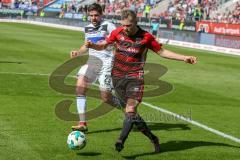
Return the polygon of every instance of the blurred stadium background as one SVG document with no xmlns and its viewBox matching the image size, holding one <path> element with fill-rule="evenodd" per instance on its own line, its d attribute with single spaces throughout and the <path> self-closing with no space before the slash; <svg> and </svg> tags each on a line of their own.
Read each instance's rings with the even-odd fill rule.
<svg viewBox="0 0 240 160">
<path fill-rule="evenodd" d="M 24 0 L 0 0 L 0 17 L 5 18 L 9 18 L 26 19 L 36 21 L 42 21 L 50 23 L 55 23 L 82 27 L 86 25 L 87 21 L 87 5 L 94 2 L 98 2 L 103 6 L 105 19 L 107 19 L 117 24 L 119 19 L 121 10 L 126 9 L 132 9 L 137 13 L 139 21 L 139 25 L 150 31 L 154 24 L 158 24 L 158 37 L 185 42 L 191 42 L 210 45 L 240 49 L 240 2 L 239 0 L 128 0 L 66 0 L 55 0 L 57 1 L 41 0 L 32 1 Z"/>
<path fill-rule="evenodd" d="M 201 160 L 216 159 L 225 160 L 230 159 L 238 160 L 240 156 L 239 147 L 240 127 L 238 123 L 240 119 L 240 56 L 240 0 L 107 0 L 60 0 L 52 1 L 46 0 L 28 1 L 0 0 L 0 148 L 0 159 L 62 159 L 169 159 L 184 159 Z M 55 107 L 58 102 L 65 99 L 70 99 L 74 102 L 70 108 L 72 112 L 76 112 L 74 95 L 61 94 L 54 91 L 50 88 L 48 83 L 49 77 L 54 70 L 69 59 L 69 52 L 73 49 L 77 49 L 84 41 L 83 34 L 79 29 L 89 23 L 86 10 L 87 5 L 97 1 L 104 7 L 104 18 L 119 25 L 120 14 L 121 10 L 128 8 L 136 11 L 140 26 L 151 32 L 153 25 L 158 25 L 157 36 L 162 43 L 169 42 L 165 47 L 179 53 L 198 56 L 199 60 L 198 64 L 190 67 L 185 64 L 162 59 L 153 54 L 149 54 L 148 63 L 162 64 L 169 69 L 160 79 L 173 85 L 174 89 L 167 94 L 158 96 L 144 98 L 145 104 L 140 106 L 140 111 L 148 122 L 153 131 L 160 137 L 163 150 L 161 154 L 152 154 L 152 145 L 137 132 L 131 133 L 125 149 L 121 154 L 116 153 L 113 146 L 114 142 L 122 126 L 122 116 L 120 112 L 115 110 L 102 117 L 90 121 L 90 131 L 87 136 L 88 144 L 84 150 L 77 152 L 70 151 L 66 144 L 66 139 L 73 121 L 65 121 L 56 115 Z M 89 97 L 89 110 L 97 107 L 100 101 L 93 97 Z M 66 83 L 75 84 L 74 76 L 77 70 L 74 70 L 66 80 Z M 165 110 L 170 111 L 186 119 L 181 121 L 175 115 L 170 115 Z M 160 111 L 149 107 L 150 105 L 164 109 Z M 150 90 L 155 86 L 149 85 L 145 90 Z M 20 24 L 20 22 L 37 24 Z M 46 26 L 54 26 L 59 24 L 56 28 Z M 71 30 L 65 29 L 67 25 Z M 200 123 L 200 126 L 195 123 L 192 121 Z M 14 21 L 19 23 L 8 23 Z"/>
</svg>

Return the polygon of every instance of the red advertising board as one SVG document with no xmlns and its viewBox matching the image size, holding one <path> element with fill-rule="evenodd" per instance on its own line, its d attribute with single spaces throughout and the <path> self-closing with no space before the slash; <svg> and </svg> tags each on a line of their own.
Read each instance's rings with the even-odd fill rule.
<svg viewBox="0 0 240 160">
<path fill-rule="evenodd" d="M 12 0 L 3 0 L 1 1 L 3 4 L 7 4 L 12 3 Z"/>
<path fill-rule="evenodd" d="M 218 23 L 203 21 L 198 21 L 196 24 L 196 31 L 199 32 L 211 33 L 216 34 L 229 35 L 236 36 L 240 36 L 240 24 L 232 24 L 222 23 Z"/>
</svg>

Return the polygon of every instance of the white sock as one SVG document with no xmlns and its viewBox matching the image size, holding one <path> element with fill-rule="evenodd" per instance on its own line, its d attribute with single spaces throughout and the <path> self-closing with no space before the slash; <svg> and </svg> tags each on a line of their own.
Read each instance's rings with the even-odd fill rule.
<svg viewBox="0 0 240 160">
<path fill-rule="evenodd" d="M 76 97 L 77 103 L 77 109 L 79 116 L 80 120 L 80 124 L 81 122 L 86 123 L 86 114 L 85 116 L 86 110 L 86 96 L 78 96 Z"/>
</svg>

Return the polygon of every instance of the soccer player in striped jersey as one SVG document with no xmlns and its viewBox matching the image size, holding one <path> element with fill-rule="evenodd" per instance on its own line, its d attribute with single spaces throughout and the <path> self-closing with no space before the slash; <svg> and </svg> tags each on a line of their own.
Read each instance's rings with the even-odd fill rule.
<svg viewBox="0 0 240 160">
<path fill-rule="evenodd" d="M 112 31 L 111 35 L 105 41 L 100 44 L 95 44 L 90 41 L 85 42 L 86 47 L 93 48 L 97 50 L 105 49 L 108 45 L 113 44 L 115 45 L 115 55 L 112 73 L 113 85 L 116 92 L 126 103 L 125 110 L 125 118 L 123 123 L 123 127 L 120 135 L 118 139 L 115 144 L 115 148 L 119 153 L 124 147 L 124 143 L 127 138 L 129 133 L 134 125 L 146 136 L 150 139 L 154 146 L 156 152 L 160 152 L 160 146 L 158 137 L 153 134 L 147 126 L 145 122 L 137 112 L 137 107 L 142 100 L 144 85 L 144 72 L 143 68 L 146 60 L 146 56 L 148 49 L 150 49 L 162 57 L 165 58 L 181 61 L 183 61 L 187 63 L 194 64 L 197 62 L 196 57 L 192 56 L 187 56 L 178 54 L 168 50 L 162 48 L 162 44 L 158 43 L 152 34 L 140 28 L 137 24 L 137 18 L 135 12 L 128 10 L 124 10 L 121 16 L 122 20 L 121 21 L 122 26 Z"/>
<path fill-rule="evenodd" d="M 76 85 L 77 99 L 77 108 L 80 120 L 76 126 L 72 126 L 72 130 L 78 130 L 86 132 L 88 130 L 87 126 L 86 115 L 86 93 L 89 86 L 97 80 L 99 81 L 102 101 L 116 107 L 119 107 L 120 103 L 117 97 L 113 96 L 111 93 L 112 88 L 111 69 L 112 71 L 113 57 L 112 49 L 106 49 L 101 51 L 97 51 L 93 49 L 89 49 L 82 45 L 79 50 L 71 52 L 71 58 L 73 58 L 87 52 L 87 50 L 89 54 L 89 58 L 86 64 L 81 67 L 79 71 Z M 88 7 L 88 12 L 90 17 L 91 23 L 85 27 L 85 40 L 89 40 L 94 43 L 98 43 L 103 40 L 116 28 L 115 25 L 102 19 L 102 9 L 100 5 L 95 3 Z"/>
</svg>

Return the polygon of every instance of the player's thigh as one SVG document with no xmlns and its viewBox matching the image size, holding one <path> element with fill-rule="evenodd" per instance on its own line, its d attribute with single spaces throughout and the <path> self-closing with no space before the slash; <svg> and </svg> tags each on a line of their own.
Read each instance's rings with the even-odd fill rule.
<svg viewBox="0 0 240 160">
<path fill-rule="evenodd" d="M 91 66 L 87 64 L 86 64 L 82 66 L 78 72 L 77 76 L 79 77 L 84 76 L 86 78 L 88 83 L 92 83 L 96 81 L 98 74 L 95 67 Z"/>
<path fill-rule="evenodd" d="M 111 70 L 107 71 L 105 71 L 103 70 L 98 77 L 99 85 L 100 90 L 102 91 L 111 92 L 113 88 L 113 86 L 111 74 Z"/>
<path fill-rule="evenodd" d="M 112 77 L 113 87 L 114 90 L 116 95 L 117 95 L 117 97 L 121 99 L 121 101 L 125 102 L 126 103 L 127 103 L 126 90 L 126 81 L 127 83 L 126 79 L 117 77 Z"/>
<path fill-rule="evenodd" d="M 105 102 L 107 102 L 111 100 L 112 98 L 112 92 L 107 90 L 103 91 L 102 89 L 100 92 L 102 101 Z"/>
<path fill-rule="evenodd" d="M 133 99 L 139 102 L 143 101 L 142 100 L 144 89 L 144 83 L 143 79 L 139 79 L 135 78 L 136 79 L 129 79 L 126 85 L 126 95 L 127 99 Z"/>
</svg>

